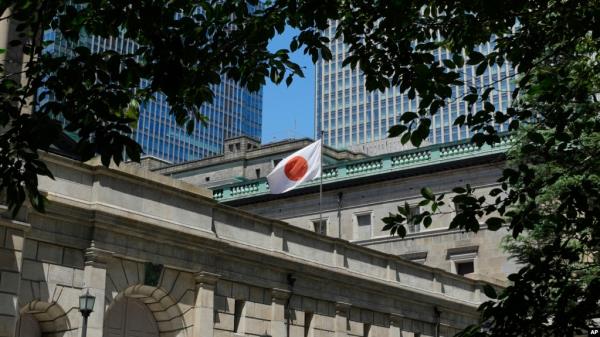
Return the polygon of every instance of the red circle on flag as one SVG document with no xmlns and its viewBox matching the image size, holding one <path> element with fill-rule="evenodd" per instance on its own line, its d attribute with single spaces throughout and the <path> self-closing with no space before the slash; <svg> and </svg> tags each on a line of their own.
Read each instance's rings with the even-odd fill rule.
<svg viewBox="0 0 600 337">
<path fill-rule="evenodd" d="M 297 181 L 301 179 L 307 173 L 308 167 L 308 163 L 302 156 L 296 156 L 287 161 L 284 168 L 284 172 L 287 178 L 293 181 Z"/>
</svg>

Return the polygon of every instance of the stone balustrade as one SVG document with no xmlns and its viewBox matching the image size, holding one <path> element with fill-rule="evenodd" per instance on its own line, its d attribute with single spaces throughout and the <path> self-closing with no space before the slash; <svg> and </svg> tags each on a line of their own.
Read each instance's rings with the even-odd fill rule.
<svg viewBox="0 0 600 337">
<path fill-rule="evenodd" d="M 352 161 L 325 167 L 323 176 L 324 184 L 330 184 L 338 181 L 362 177 L 372 176 L 432 165 L 464 159 L 466 157 L 475 157 L 503 153 L 512 145 L 512 138 L 508 135 L 502 135 L 500 141 L 493 146 L 485 145 L 478 147 L 468 141 L 461 141 L 448 144 L 439 144 L 412 150 Z M 213 187 L 213 199 L 220 201 L 226 201 L 263 195 L 269 193 L 268 183 L 264 177 L 253 181 Z M 315 180 L 301 184 L 299 188 L 318 185 L 320 180 Z"/>
</svg>

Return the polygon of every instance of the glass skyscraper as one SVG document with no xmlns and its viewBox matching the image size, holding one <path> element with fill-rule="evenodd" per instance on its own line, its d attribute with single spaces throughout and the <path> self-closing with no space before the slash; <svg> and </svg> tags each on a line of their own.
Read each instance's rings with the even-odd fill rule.
<svg viewBox="0 0 600 337">
<path fill-rule="evenodd" d="M 206 128 L 199 123 L 192 134 L 187 134 L 185 128 L 178 126 L 173 116 L 169 114 L 169 107 L 163 94 L 155 94 L 154 99 L 140 104 L 139 120 L 133 137 L 142 147 L 145 155 L 153 156 L 174 163 L 198 159 L 222 153 L 224 140 L 228 138 L 244 135 L 260 140 L 262 129 L 262 89 L 257 92 L 251 92 L 234 81 L 223 77 L 222 82 L 218 85 L 212 87 L 215 94 L 213 103 L 202 106 L 201 112 L 210 119 Z M 106 50 L 113 50 L 117 52 L 130 53 L 137 47 L 133 41 L 119 37 L 100 38 L 96 36 L 82 36 L 78 44 L 89 48 L 93 53 Z M 62 55 L 69 55 L 72 46 L 58 33 L 49 29 L 44 36 L 44 41 L 55 41 L 45 51 Z M 142 81 L 140 88 L 148 85 Z"/>
<path fill-rule="evenodd" d="M 324 143 L 335 148 L 346 148 L 353 145 L 368 143 L 386 138 L 388 129 L 392 126 L 400 123 L 400 118 L 405 111 L 416 111 L 419 101 L 418 97 L 412 100 L 408 99 L 408 95 L 401 93 L 398 87 L 390 88 L 383 92 L 377 91 L 367 92 L 363 75 L 358 68 L 342 67 L 342 63 L 348 52 L 348 48 L 339 40 L 334 40 L 336 27 L 334 23 L 325 33 L 331 40 L 328 46 L 332 52 L 332 61 L 319 60 L 316 66 L 315 128 L 317 135 L 324 131 Z M 463 96 L 471 86 L 493 85 L 496 89 L 490 95 L 490 101 L 495 105 L 497 110 L 505 110 L 512 102 L 511 93 L 514 88 L 511 77 L 515 72 L 507 63 L 501 66 L 495 65 L 480 76 L 475 76 L 475 67 L 466 65 L 462 68 L 464 85 L 453 87 L 453 97 Z M 447 106 L 440 109 L 433 119 L 428 142 L 433 144 L 453 141 L 471 137 L 468 128 L 452 126 L 456 116 L 469 112 L 468 104 L 460 99 L 453 99 L 448 102 Z M 436 60 L 451 59 L 450 52 L 441 48 L 435 53 Z M 479 47 L 479 52 L 485 54 L 493 50 L 494 40 Z M 499 131 L 507 130 L 508 123 L 496 126 Z M 477 103 L 472 109 L 476 112 L 482 108 L 482 103 Z"/>
</svg>

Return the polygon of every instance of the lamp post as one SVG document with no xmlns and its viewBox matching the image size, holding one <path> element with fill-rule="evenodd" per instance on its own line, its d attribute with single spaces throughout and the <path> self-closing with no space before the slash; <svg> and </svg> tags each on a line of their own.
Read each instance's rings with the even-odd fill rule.
<svg viewBox="0 0 600 337">
<path fill-rule="evenodd" d="M 83 316 L 82 333 L 81 337 L 86 337 L 87 329 L 87 321 L 89 316 L 93 310 L 94 305 L 95 301 L 95 297 L 89 294 L 89 288 L 85 294 L 79 297 L 79 310 Z"/>
</svg>

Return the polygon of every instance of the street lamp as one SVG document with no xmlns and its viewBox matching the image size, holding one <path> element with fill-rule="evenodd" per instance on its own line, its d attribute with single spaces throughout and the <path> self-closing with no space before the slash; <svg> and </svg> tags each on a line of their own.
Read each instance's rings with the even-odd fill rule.
<svg viewBox="0 0 600 337">
<path fill-rule="evenodd" d="M 86 337 L 87 327 L 87 320 L 93 309 L 95 301 L 95 297 L 89 294 L 89 288 L 85 294 L 79 297 L 79 310 L 83 316 L 82 333 L 82 337 Z"/>
</svg>

